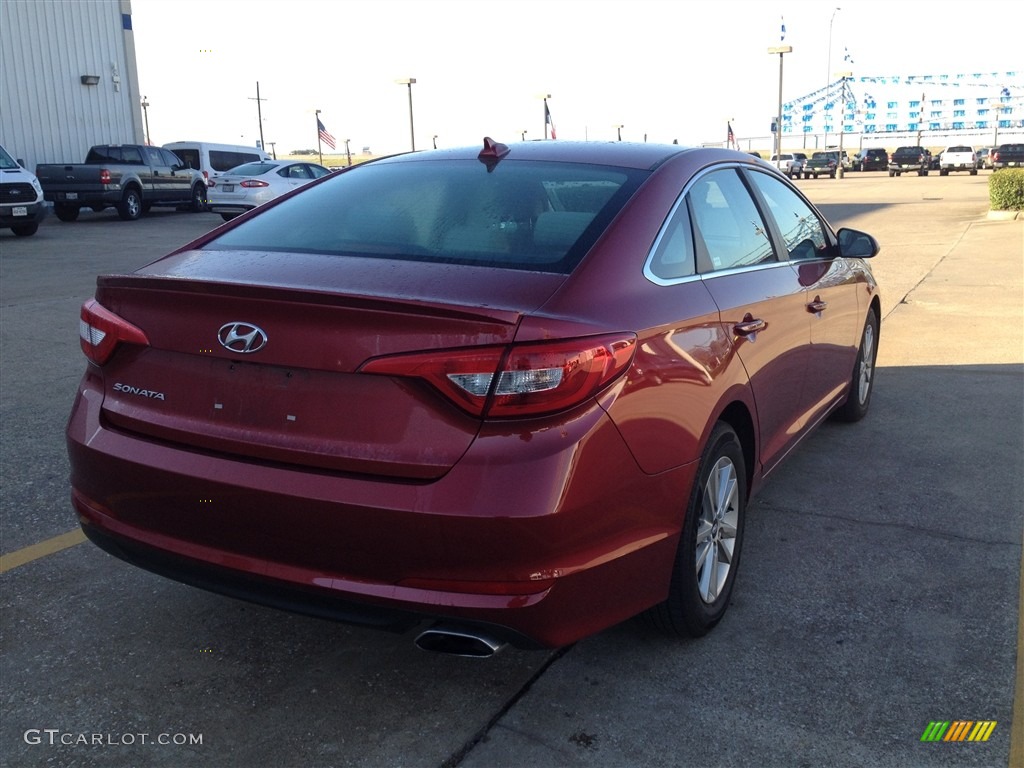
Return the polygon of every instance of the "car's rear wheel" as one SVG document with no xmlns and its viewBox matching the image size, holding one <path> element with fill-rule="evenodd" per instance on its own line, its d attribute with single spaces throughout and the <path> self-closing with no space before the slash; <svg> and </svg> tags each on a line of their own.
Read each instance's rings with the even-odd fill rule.
<svg viewBox="0 0 1024 768">
<path fill-rule="evenodd" d="M 203 212 L 206 208 L 206 195 L 205 186 L 198 183 L 192 187 L 190 210 L 193 212 Z"/>
<path fill-rule="evenodd" d="M 875 310 L 872 306 L 868 312 L 859 348 L 852 375 L 846 403 L 835 413 L 840 420 L 848 422 L 856 422 L 863 418 L 868 412 L 873 387 L 879 335 L 879 321 Z"/>
<path fill-rule="evenodd" d="M 670 635 L 696 637 L 705 635 L 721 620 L 728 606 L 738 567 L 744 527 L 747 493 L 744 455 L 737 434 L 727 423 L 719 422 L 715 427 L 702 456 L 698 475 L 689 499 L 667 600 L 649 610 L 644 616 L 649 623 Z"/>
<path fill-rule="evenodd" d="M 236 213 L 221 213 L 220 216 L 225 222 L 230 221 L 240 215 Z"/>
<path fill-rule="evenodd" d="M 140 193 L 135 188 L 130 188 L 125 191 L 120 204 L 117 207 L 119 216 L 122 220 L 131 221 L 137 220 L 142 215 L 143 205 Z"/>
<path fill-rule="evenodd" d="M 65 222 L 73 222 L 78 219 L 80 210 L 78 206 L 62 204 L 56 204 L 54 208 L 55 214 L 60 221 Z"/>
</svg>

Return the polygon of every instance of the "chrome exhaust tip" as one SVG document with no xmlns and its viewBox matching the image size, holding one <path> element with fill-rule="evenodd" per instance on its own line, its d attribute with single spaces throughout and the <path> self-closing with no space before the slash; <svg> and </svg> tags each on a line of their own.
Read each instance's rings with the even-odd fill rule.
<svg viewBox="0 0 1024 768">
<path fill-rule="evenodd" d="M 420 633 L 415 640 L 415 644 L 422 650 L 470 658 L 489 658 L 502 649 L 505 643 L 478 630 L 448 625 L 436 625 Z"/>
</svg>

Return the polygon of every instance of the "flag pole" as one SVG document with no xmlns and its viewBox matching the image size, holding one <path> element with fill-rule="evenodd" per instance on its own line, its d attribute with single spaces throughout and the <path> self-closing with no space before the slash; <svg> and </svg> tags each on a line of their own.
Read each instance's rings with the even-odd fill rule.
<svg viewBox="0 0 1024 768">
<path fill-rule="evenodd" d="M 319 161 L 320 165 L 323 165 L 322 151 L 320 131 L 319 129 L 320 125 L 320 121 L 318 116 L 321 112 L 321 110 L 317 109 L 315 111 L 315 118 L 317 122 L 317 129 L 318 147 Z"/>
</svg>

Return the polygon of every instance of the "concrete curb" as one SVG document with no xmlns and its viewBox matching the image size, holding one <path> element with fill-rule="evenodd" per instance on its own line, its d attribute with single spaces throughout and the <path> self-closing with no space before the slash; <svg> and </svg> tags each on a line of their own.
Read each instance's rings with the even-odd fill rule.
<svg viewBox="0 0 1024 768">
<path fill-rule="evenodd" d="M 1024 220 L 1024 211 L 990 210 L 987 215 L 987 218 L 991 220 L 1011 220 L 1020 219 Z"/>
</svg>

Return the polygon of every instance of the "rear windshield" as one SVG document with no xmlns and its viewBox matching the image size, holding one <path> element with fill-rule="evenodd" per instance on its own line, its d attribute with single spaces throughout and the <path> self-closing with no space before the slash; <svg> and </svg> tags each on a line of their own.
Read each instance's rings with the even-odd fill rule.
<svg viewBox="0 0 1024 768">
<path fill-rule="evenodd" d="M 278 168 L 278 164 L 262 162 L 249 162 L 229 169 L 232 175 L 249 176 L 255 176 L 270 172 Z"/>
<path fill-rule="evenodd" d="M 971 147 L 965 146 L 955 146 L 947 149 L 946 152 L 953 153 L 970 153 L 973 151 Z"/>
<path fill-rule="evenodd" d="M 220 249 L 307 252 L 430 262 L 494 266 L 535 271 L 569 273 L 649 173 L 623 168 L 565 163 L 504 160 L 489 168 L 478 160 L 438 159 L 371 163 L 334 176 L 273 207 L 208 244 L 206 249 Z"/>
</svg>

